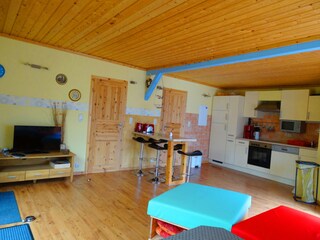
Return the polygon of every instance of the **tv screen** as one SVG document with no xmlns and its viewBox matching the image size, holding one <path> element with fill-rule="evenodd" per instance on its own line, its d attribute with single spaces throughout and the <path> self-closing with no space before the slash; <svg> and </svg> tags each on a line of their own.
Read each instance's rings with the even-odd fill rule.
<svg viewBox="0 0 320 240">
<path fill-rule="evenodd" d="M 30 153 L 47 153 L 47 152 L 60 150 L 61 136 L 61 127 L 45 126 L 19 126 L 15 125 L 14 128 L 14 136 L 13 147 L 12 152 L 22 152 L 27 154 Z"/>
</svg>

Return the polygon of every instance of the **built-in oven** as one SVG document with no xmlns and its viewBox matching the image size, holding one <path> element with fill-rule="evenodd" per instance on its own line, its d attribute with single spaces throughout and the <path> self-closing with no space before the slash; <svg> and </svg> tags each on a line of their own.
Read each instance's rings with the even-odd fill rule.
<svg viewBox="0 0 320 240">
<path fill-rule="evenodd" d="M 272 144 L 264 143 L 260 142 L 250 141 L 249 144 L 248 159 L 247 163 L 249 164 L 247 165 L 253 165 L 257 167 L 265 168 L 266 169 L 270 169 L 271 160 Z"/>
</svg>

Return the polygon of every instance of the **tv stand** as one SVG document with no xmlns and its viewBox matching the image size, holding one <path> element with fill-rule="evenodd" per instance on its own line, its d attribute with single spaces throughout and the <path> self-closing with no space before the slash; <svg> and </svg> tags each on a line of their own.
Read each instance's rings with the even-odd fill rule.
<svg viewBox="0 0 320 240">
<path fill-rule="evenodd" d="M 65 177 L 70 177 L 70 181 L 72 182 L 73 178 L 74 154 L 70 152 L 69 153 L 57 152 L 51 152 L 43 154 L 25 154 L 25 156 L 6 156 L 0 153 L 0 183 L 8 182 L 27 181 L 32 180 L 35 182 L 40 179 L 45 179 Z M 49 164 L 53 160 L 68 160 L 70 163 L 70 167 L 66 168 L 54 168 Z"/>
</svg>

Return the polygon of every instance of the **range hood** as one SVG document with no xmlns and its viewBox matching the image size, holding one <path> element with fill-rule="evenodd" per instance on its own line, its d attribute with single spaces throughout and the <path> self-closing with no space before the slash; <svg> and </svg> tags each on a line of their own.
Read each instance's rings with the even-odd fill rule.
<svg viewBox="0 0 320 240">
<path fill-rule="evenodd" d="M 281 102 L 279 101 L 260 101 L 258 105 L 255 109 L 255 110 L 265 112 L 280 112 L 280 106 Z"/>
</svg>

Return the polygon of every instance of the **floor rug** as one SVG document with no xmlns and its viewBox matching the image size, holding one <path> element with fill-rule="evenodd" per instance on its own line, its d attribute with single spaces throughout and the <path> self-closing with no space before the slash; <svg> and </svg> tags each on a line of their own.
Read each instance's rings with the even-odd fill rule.
<svg viewBox="0 0 320 240">
<path fill-rule="evenodd" d="M 0 239 L 11 240 L 34 240 L 31 230 L 28 224 L 22 224 L 24 225 L 20 225 L 6 228 L 0 228 Z"/>
<path fill-rule="evenodd" d="M 7 224 L 20 222 L 22 221 L 20 215 L 20 214 L 17 203 L 15 197 L 13 190 L 8 192 L 0 192 L 0 225 L 4 225 Z"/>
</svg>

